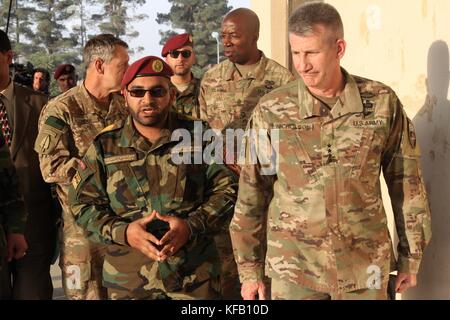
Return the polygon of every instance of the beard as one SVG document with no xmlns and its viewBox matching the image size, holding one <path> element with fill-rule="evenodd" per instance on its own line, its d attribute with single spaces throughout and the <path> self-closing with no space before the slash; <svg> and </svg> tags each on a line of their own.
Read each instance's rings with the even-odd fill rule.
<svg viewBox="0 0 450 320">
<path fill-rule="evenodd" d="M 143 126 L 149 127 L 153 127 L 158 125 L 165 117 L 168 111 L 168 107 L 160 107 L 157 103 L 151 102 L 149 106 L 140 107 L 138 111 L 133 110 L 129 107 L 129 111 L 134 121 L 138 123 Z"/>
<path fill-rule="evenodd" d="M 184 76 L 188 74 L 190 74 L 191 70 L 188 68 L 183 68 L 185 69 L 181 69 L 180 71 L 175 70 L 175 75 L 180 76 Z"/>
</svg>

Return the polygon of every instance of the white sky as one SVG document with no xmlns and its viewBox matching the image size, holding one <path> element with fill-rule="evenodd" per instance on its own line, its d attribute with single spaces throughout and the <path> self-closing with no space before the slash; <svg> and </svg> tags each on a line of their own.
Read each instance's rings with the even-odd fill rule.
<svg viewBox="0 0 450 320">
<path fill-rule="evenodd" d="M 139 31 L 139 37 L 130 41 L 128 41 L 131 48 L 140 46 L 144 47 L 144 50 L 136 55 L 131 57 L 130 62 L 133 62 L 141 57 L 148 55 L 154 55 L 159 56 L 162 48 L 159 44 L 160 39 L 159 30 L 168 27 L 158 25 L 155 20 L 157 13 L 168 13 L 170 9 L 171 5 L 167 0 L 147 0 L 146 4 L 142 7 L 144 12 L 148 15 L 148 18 L 141 22 L 135 22 L 133 25 L 135 30 Z M 250 0 L 228 0 L 228 5 L 234 8 L 243 7 L 250 7 Z"/>
</svg>

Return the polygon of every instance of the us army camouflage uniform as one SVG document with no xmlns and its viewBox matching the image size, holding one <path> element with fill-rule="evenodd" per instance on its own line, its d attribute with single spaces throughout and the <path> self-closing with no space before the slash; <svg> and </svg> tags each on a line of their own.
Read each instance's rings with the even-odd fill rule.
<svg viewBox="0 0 450 320">
<path fill-rule="evenodd" d="M 19 194 L 18 183 L 18 179 L 13 165 L 10 156 L 9 148 L 5 142 L 2 134 L 0 132 L 0 299 L 11 299 L 11 280 L 6 259 L 7 255 L 7 235 L 13 233 L 24 234 L 26 222 L 26 214 L 25 207 L 22 196 Z"/>
<path fill-rule="evenodd" d="M 191 117 L 196 119 L 200 119 L 200 112 L 198 99 L 200 88 L 200 80 L 192 76 L 192 79 L 188 87 L 185 91 L 181 92 L 177 89 L 176 100 L 174 107 L 175 111 L 181 114 L 187 115 Z"/>
<path fill-rule="evenodd" d="M 420 153 L 412 123 L 407 117 L 398 98 L 390 88 L 380 83 L 350 75 L 343 70 L 346 80 L 345 90 L 331 111 L 310 94 L 303 82 L 299 80 L 276 90 L 263 98 L 255 110 L 248 128 L 277 129 L 279 134 L 279 147 L 274 149 L 278 167 L 276 175 L 261 175 L 261 166 L 248 163 L 242 168 L 238 200 L 230 229 L 241 281 L 262 279 L 264 270 L 263 237 L 267 230 L 266 271 L 269 277 L 319 292 L 330 293 L 341 293 L 376 287 L 376 282 L 384 289 L 390 272 L 391 242 L 381 195 L 379 176 L 382 169 L 388 186 L 399 239 L 398 271 L 408 273 L 417 273 L 424 250 L 431 237 L 429 207 L 419 164 Z M 267 218 L 267 229 L 260 226 Z M 371 276 L 379 274 L 378 280 Z M 278 288 L 273 288 L 272 293 L 277 292 Z"/>
<path fill-rule="evenodd" d="M 57 193 L 63 209 L 63 224 L 61 247 L 60 264 L 63 274 L 63 285 L 66 296 L 70 299 L 101 299 L 106 298 L 106 290 L 101 287 L 102 278 L 101 273 L 105 248 L 102 246 L 88 242 L 85 233 L 75 222 L 70 210 L 67 195 L 70 182 L 79 165 L 78 160 L 82 158 L 95 136 L 105 127 L 116 122 L 121 122 L 126 118 L 127 114 L 122 96 L 114 94 L 109 107 L 109 111 L 101 109 L 90 96 L 84 85 L 80 85 L 53 99 L 45 106 L 40 116 L 39 133 L 34 149 L 39 153 L 41 171 L 46 182 L 51 183 L 57 183 Z"/>
<path fill-rule="evenodd" d="M 267 58 L 262 52 L 262 56 L 254 73 L 250 72 L 245 75 L 241 75 L 234 63 L 228 60 L 222 62 L 206 72 L 201 82 L 200 94 L 199 98 L 201 119 L 207 121 L 212 128 L 222 130 L 227 128 L 238 129 L 245 129 L 249 118 L 254 108 L 261 97 L 276 88 L 286 84 L 295 79 L 291 72 L 276 62 Z"/>
<path fill-rule="evenodd" d="M 152 145 L 136 131 L 130 117 L 123 127 L 109 128 L 97 137 L 83 159 L 89 168 L 77 173 L 73 180 L 73 189 L 70 193 L 72 208 L 78 224 L 85 228 L 95 241 L 100 241 L 108 245 L 103 272 L 105 285 L 108 289 L 108 296 L 112 299 L 212 299 L 220 298 L 220 262 L 213 238 L 223 224 L 229 224 L 232 215 L 237 194 L 237 181 L 224 165 L 210 164 L 184 164 L 176 165 L 171 157 L 183 150 L 193 157 L 195 152 L 201 152 L 195 145 L 182 150 L 170 138 L 174 129 L 183 128 L 193 134 L 194 122 L 181 115 L 171 112 L 167 126 L 159 140 Z M 187 220 L 192 232 L 190 239 L 177 253 L 165 262 L 154 262 L 139 251 L 127 245 L 125 232 L 129 223 L 150 214 L 154 209 L 163 215 L 174 215 Z"/>
<path fill-rule="evenodd" d="M 212 128 L 222 130 L 229 129 L 245 129 L 252 112 L 261 97 L 276 88 L 286 84 L 295 79 L 291 72 L 276 62 L 267 58 L 263 54 L 254 73 L 250 72 L 242 76 L 233 62 L 226 60 L 206 72 L 202 79 L 199 99 L 201 119 L 207 121 Z M 224 271 L 222 278 L 222 285 L 224 297 L 231 299 L 241 299 L 237 268 L 234 259 L 228 228 L 226 224 L 222 233 L 215 238 L 220 253 Z"/>
</svg>

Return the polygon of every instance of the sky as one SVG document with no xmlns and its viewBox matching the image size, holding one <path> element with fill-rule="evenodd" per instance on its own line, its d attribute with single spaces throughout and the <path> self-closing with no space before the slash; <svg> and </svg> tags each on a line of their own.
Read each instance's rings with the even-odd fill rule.
<svg viewBox="0 0 450 320">
<path fill-rule="evenodd" d="M 147 14 L 148 18 L 141 22 L 135 22 L 133 25 L 135 30 L 139 32 L 139 37 L 136 38 L 128 42 L 131 48 L 134 48 L 140 46 L 144 47 L 145 50 L 130 57 L 132 62 L 146 55 L 154 55 L 159 56 L 162 48 L 159 44 L 160 39 L 159 30 L 163 28 L 167 28 L 167 26 L 161 26 L 157 24 L 155 20 L 158 12 L 163 13 L 169 13 L 171 5 L 167 0 L 147 0 L 146 4 L 142 6 L 143 12 Z M 228 0 L 228 5 L 234 8 L 243 7 L 250 7 L 250 0 Z"/>
</svg>

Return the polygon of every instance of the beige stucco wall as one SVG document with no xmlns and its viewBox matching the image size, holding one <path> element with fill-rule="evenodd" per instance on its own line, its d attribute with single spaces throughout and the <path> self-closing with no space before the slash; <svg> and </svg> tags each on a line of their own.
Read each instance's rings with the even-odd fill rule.
<svg viewBox="0 0 450 320">
<path fill-rule="evenodd" d="M 263 50 L 267 57 L 271 58 L 288 68 L 288 49 L 287 26 L 287 22 L 289 11 L 289 0 L 277 0 L 273 1 L 263 0 L 251 0 L 251 9 L 257 13 L 261 22 L 260 35 L 258 43 L 259 48 Z"/>
<path fill-rule="evenodd" d="M 432 211 L 433 238 L 426 252 L 419 275 L 419 286 L 405 295 L 404 299 L 412 298 L 425 299 L 450 299 L 450 211 L 447 199 L 450 199 L 450 147 L 449 55 L 450 33 L 450 0 L 328 0 L 340 12 L 344 23 L 345 35 L 348 45 L 342 65 L 351 73 L 381 81 L 392 87 L 396 91 L 406 110 L 416 127 L 418 139 L 422 149 L 422 164 L 424 177 Z M 267 52 L 274 53 L 273 58 L 287 66 L 288 61 L 283 51 L 288 52 L 288 46 L 280 47 L 280 39 L 286 39 L 285 27 L 286 18 L 278 16 L 271 8 L 279 6 L 289 8 L 289 0 L 252 0 L 252 7 L 259 15 L 265 32 L 261 37 L 260 47 Z M 393 224 L 388 197 L 384 189 L 385 201 L 391 225 Z M 266 29 L 269 20 L 272 30 Z"/>
</svg>

